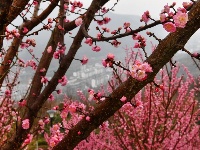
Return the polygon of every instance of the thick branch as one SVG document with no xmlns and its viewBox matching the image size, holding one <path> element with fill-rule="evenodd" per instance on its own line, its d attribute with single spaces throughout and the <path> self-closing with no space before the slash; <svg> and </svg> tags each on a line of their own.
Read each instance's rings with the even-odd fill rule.
<svg viewBox="0 0 200 150">
<path fill-rule="evenodd" d="M 17 52 L 22 39 L 23 39 L 24 35 L 20 29 L 19 33 L 22 35 L 18 38 L 15 37 L 5 56 L 1 66 L 0 67 L 0 87 L 2 86 L 4 79 L 8 73 L 9 72 L 10 64 L 6 63 L 9 61 L 12 61 L 16 55 Z M 48 17 L 48 16 L 53 10 L 57 5 L 59 0 L 54 0 L 38 17 L 34 18 L 31 19 L 33 20 L 28 21 L 23 24 L 23 26 L 28 28 L 29 32 L 30 31 L 42 21 Z"/>
<path fill-rule="evenodd" d="M 0 26 L 0 35 L 3 35 L 6 25 L 5 25 L 7 21 L 6 22 L 6 18 L 7 16 L 9 11 L 8 11 L 12 3 L 12 0 L 0 0 L 0 19 L 1 17 Z M 0 37 L 0 48 L 2 48 L 3 44 L 3 37 Z"/>
</svg>

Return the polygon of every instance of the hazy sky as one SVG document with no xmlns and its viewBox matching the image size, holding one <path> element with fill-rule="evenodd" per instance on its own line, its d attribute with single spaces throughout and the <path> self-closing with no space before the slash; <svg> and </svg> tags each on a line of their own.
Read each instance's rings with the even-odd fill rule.
<svg viewBox="0 0 200 150">
<path fill-rule="evenodd" d="M 116 13 L 127 14 L 137 15 L 141 16 L 142 15 L 144 11 L 149 10 L 152 17 L 154 17 L 158 18 L 159 16 L 159 14 L 164 5 L 166 5 L 168 3 L 169 5 L 173 3 L 175 1 L 177 3 L 177 7 L 180 6 L 181 6 L 182 2 L 188 1 L 190 0 L 120 0 L 117 6 L 115 7 Z M 79 0 L 82 1 L 84 4 L 84 6 L 88 6 L 91 2 L 93 0 Z M 116 0 L 110 0 L 109 5 L 107 6 L 112 6 L 113 2 L 116 2 Z"/>
</svg>

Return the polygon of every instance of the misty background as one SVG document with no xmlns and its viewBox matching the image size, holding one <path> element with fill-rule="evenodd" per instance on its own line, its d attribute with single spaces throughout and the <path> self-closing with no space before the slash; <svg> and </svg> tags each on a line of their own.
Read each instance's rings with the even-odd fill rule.
<svg viewBox="0 0 200 150">
<path fill-rule="evenodd" d="M 134 41 L 131 36 L 123 38 L 117 40 L 123 44 L 116 48 L 107 42 L 98 42 L 97 45 L 101 47 L 101 52 L 96 52 L 92 51 L 92 47 L 89 46 L 84 43 L 84 39 L 81 47 L 78 52 L 75 58 L 81 59 L 84 55 L 88 57 L 89 61 L 87 65 L 83 65 L 78 61 L 74 60 L 70 68 L 67 72 L 66 75 L 68 79 L 68 84 L 64 87 L 57 87 L 62 89 L 64 93 L 72 96 L 76 95 L 76 91 L 79 90 L 87 91 L 87 89 L 92 88 L 97 89 L 103 84 L 107 84 L 108 79 L 110 79 L 112 73 L 112 69 L 104 68 L 100 61 L 106 57 L 108 53 L 112 53 L 116 56 L 114 60 L 124 62 L 124 58 L 126 54 L 125 49 L 126 47 L 130 48 L 133 47 L 136 41 Z M 152 0 L 148 1 L 144 0 L 136 1 L 124 0 L 120 0 L 114 11 L 105 15 L 111 18 L 110 23 L 103 26 L 110 28 L 111 32 L 119 27 L 123 27 L 124 22 L 131 22 L 131 29 L 135 29 L 145 24 L 140 22 L 141 16 L 148 7 L 150 12 L 151 16 L 158 18 L 163 5 L 167 3 L 171 4 L 174 1 L 168 0 L 164 0 L 161 2 L 156 2 Z M 27 89 L 35 72 L 29 67 L 22 70 L 22 74 L 19 79 L 20 83 L 17 91 L 15 95 L 17 100 L 22 97 L 19 95 L 24 95 L 25 89 Z M 153 32 L 158 38 L 163 39 L 168 33 L 163 29 L 162 25 L 160 25 L 139 33 L 147 39 L 147 45 L 146 49 L 149 56 L 152 50 L 152 44 L 157 45 L 158 43 L 155 39 L 146 35 L 146 31 Z M 38 58 L 40 58 L 45 47 L 51 35 L 51 31 L 43 31 L 39 32 L 38 36 L 27 37 L 36 39 L 36 47 L 32 49 L 34 50 L 34 55 Z M 194 63 L 190 57 L 184 52 L 179 51 L 174 57 L 172 62 L 176 61 L 187 66 L 192 73 L 196 76 L 199 76 L 199 71 Z M 191 52 L 198 52 L 200 48 L 200 41 L 198 40 L 200 36 L 200 31 L 194 34 L 185 47 Z M 65 34 L 66 54 L 73 40 L 73 36 L 75 36 L 79 27 L 73 31 L 71 35 Z M 57 69 L 58 65 L 59 65 L 58 60 L 53 60 L 49 70 L 46 76 L 50 79 L 51 77 Z M 20 49 L 19 58 L 23 59 L 25 62 L 31 59 L 32 57 L 26 49 Z M 94 21 L 90 27 L 89 34 L 95 37 L 98 32 L 95 29 L 97 25 Z M 84 6 L 86 7 L 92 2 L 89 0 L 84 2 Z M 16 25 L 17 24 L 21 24 L 21 20 L 19 18 L 14 21 Z M 56 10 L 51 14 L 56 17 Z M 42 26 L 38 26 L 32 31 L 39 29 Z M 182 1 L 177 1 L 177 3 L 181 5 Z M 111 7 L 112 5 L 108 3 L 107 7 Z M 69 16 L 69 18 L 73 18 L 75 16 Z M 8 43 L 5 45 L 9 45 L 9 41 Z M 136 52 L 139 49 L 135 49 Z M 25 41 L 25 37 L 23 41 Z"/>
</svg>

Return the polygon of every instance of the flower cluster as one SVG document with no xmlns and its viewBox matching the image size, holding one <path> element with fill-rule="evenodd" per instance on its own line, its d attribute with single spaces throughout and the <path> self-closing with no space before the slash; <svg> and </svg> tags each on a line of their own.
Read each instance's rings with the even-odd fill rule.
<svg viewBox="0 0 200 150">
<path fill-rule="evenodd" d="M 47 84 L 49 80 L 48 79 L 47 77 L 43 76 L 41 76 L 41 83 Z"/>
<path fill-rule="evenodd" d="M 102 93 L 100 92 L 94 93 L 96 92 L 92 89 L 88 89 L 88 93 L 89 93 L 88 99 L 89 101 L 94 100 L 98 102 L 99 100 L 103 101 L 105 99 L 102 97 Z"/>
<path fill-rule="evenodd" d="M 45 133 L 45 138 L 47 142 L 51 148 L 58 144 L 62 139 L 63 139 L 64 135 L 60 130 L 61 126 L 61 124 L 57 124 L 53 125 L 53 127 L 49 130 L 51 131 L 51 135 L 49 137 L 47 133 Z"/>
<path fill-rule="evenodd" d="M 96 52 L 99 52 L 101 49 L 102 48 L 96 45 L 94 46 L 92 46 L 92 50 Z"/>
<path fill-rule="evenodd" d="M 82 8 L 83 4 L 82 2 L 78 1 L 75 0 L 74 2 L 70 1 L 71 7 L 71 12 L 74 12 L 76 8 Z"/>
<path fill-rule="evenodd" d="M 117 47 L 122 43 L 116 40 L 114 40 L 110 43 L 115 47 Z"/>
<path fill-rule="evenodd" d="M 135 43 L 134 48 L 142 48 L 146 46 L 146 39 L 140 35 L 139 34 L 135 34 L 132 36 L 133 40 L 137 40 L 139 41 Z"/>
<path fill-rule="evenodd" d="M 160 21 L 165 24 L 163 24 L 164 29 L 169 32 L 175 32 L 176 30 L 176 28 L 184 28 L 188 20 L 188 16 L 187 11 L 186 9 L 190 6 L 191 6 L 192 3 L 183 3 L 183 7 L 185 8 L 179 8 L 178 7 L 177 12 L 173 13 L 175 12 L 170 11 L 170 8 L 172 8 L 176 5 L 175 4 L 174 2 L 171 6 L 165 5 L 163 10 L 162 11 L 160 15 Z"/>
<path fill-rule="evenodd" d="M 60 57 L 60 55 L 65 54 L 66 47 L 64 46 L 66 45 L 62 45 L 59 43 L 56 45 L 58 46 L 58 50 L 55 51 L 53 55 L 53 56 L 55 59 L 59 59 Z M 49 51 L 50 51 L 50 50 L 49 49 Z"/>
<path fill-rule="evenodd" d="M 28 66 L 32 67 L 33 70 L 36 70 L 37 66 L 35 61 L 33 60 L 29 60 L 27 61 L 25 66 L 28 67 Z"/>
<path fill-rule="evenodd" d="M 111 20 L 111 18 L 107 17 L 105 17 L 101 20 L 97 20 L 98 25 L 108 24 Z"/>
<path fill-rule="evenodd" d="M 115 58 L 114 54 L 110 53 L 107 55 L 107 58 L 102 60 L 102 65 L 105 67 L 112 67 L 113 66 L 114 56 Z"/>
<path fill-rule="evenodd" d="M 150 17 L 149 11 L 148 11 L 144 12 L 144 14 L 142 16 L 141 21 L 140 19 L 141 23 L 143 21 L 146 23 L 149 21 Z"/>
<path fill-rule="evenodd" d="M 20 48 L 24 49 L 25 48 L 29 48 L 27 47 L 31 46 L 35 47 L 36 46 L 36 42 L 35 39 L 26 39 L 26 41 L 21 43 L 20 46 Z"/>
<path fill-rule="evenodd" d="M 134 78 L 140 81 L 142 81 L 146 79 L 147 77 L 147 73 L 152 72 L 153 72 L 152 68 L 149 64 L 145 62 L 146 63 L 141 63 L 140 61 L 136 61 L 134 65 L 133 64 L 130 71 L 130 75 Z"/>
<path fill-rule="evenodd" d="M 7 28 L 9 27 L 6 27 L 6 31 L 5 32 L 6 38 L 7 40 L 12 39 L 15 37 L 19 38 L 20 36 L 19 31 L 15 29 L 11 31 Z"/>
<path fill-rule="evenodd" d="M 93 46 L 93 42 L 91 38 L 87 38 L 84 43 L 89 44 L 87 45 L 92 46 L 92 50 L 96 52 L 99 52 L 101 49 L 101 47 L 97 46 L 98 45 Z"/>
<path fill-rule="evenodd" d="M 62 78 L 58 80 L 58 83 L 62 84 L 61 85 L 61 86 L 65 86 L 66 85 L 68 81 L 66 76 L 63 76 Z"/>
<path fill-rule="evenodd" d="M 30 144 L 33 138 L 33 135 L 32 134 L 28 134 L 26 140 L 25 138 L 23 145 L 22 143 L 22 147 L 26 145 Z"/>
</svg>

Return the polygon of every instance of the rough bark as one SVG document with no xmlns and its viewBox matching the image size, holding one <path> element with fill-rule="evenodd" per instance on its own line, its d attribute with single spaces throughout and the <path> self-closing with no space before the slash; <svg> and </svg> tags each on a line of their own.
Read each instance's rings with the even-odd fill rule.
<svg viewBox="0 0 200 150">
<path fill-rule="evenodd" d="M 0 0 L 0 35 L 4 35 L 4 31 L 6 26 L 7 21 L 6 18 L 9 12 L 9 9 L 12 3 L 12 0 L 5 0 L 7 1 L 3 0 Z M 0 37 L 0 49 L 2 48 L 3 44 L 3 37 Z"/>
</svg>

